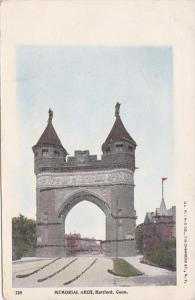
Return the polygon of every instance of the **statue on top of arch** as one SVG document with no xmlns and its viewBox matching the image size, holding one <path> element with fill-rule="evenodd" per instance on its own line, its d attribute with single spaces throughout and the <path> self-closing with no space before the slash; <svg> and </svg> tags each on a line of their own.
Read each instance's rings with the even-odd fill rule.
<svg viewBox="0 0 195 300">
<path fill-rule="evenodd" d="M 115 106 L 115 117 L 119 117 L 120 113 L 120 107 L 121 105 L 118 101 Z"/>
<path fill-rule="evenodd" d="M 48 123 L 52 123 L 53 115 L 53 111 L 49 108 L 48 114 L 49 113 Z"/>
</svg>

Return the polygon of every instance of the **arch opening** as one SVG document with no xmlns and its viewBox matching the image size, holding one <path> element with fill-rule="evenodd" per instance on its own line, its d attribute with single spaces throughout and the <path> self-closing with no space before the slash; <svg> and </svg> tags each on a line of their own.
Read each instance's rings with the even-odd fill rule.
<svg viewBox="0 0 195 300">
<path fill-rule="evenodd" d="M 99 255 L 103 253 L 101 245 L 101 240 L 105 240 L 106 222 L 106 216 L 98 206 L 91 202 L 87 200 L 83 200 L 74 206 L 68 213 L 64 221 L 65 229 L 65 250 L 66 254 L 71 256 L 78 255 L 84 255 L 88 254 Z"/>
<path fill-rule="evenodd" d="M 59 217 L 61 217 L 64 224 L 64 237 L 65 251 L 66 255 L 81 255 L 88 254 L 99 255 L 103 254 L 102 243 L 106 238 L 106 224 L 110 214 L 109 210 L 109 206 L 101 199 L 92 194 L 84 192 L 79 193 L 75 194 L 67 199 L 59 211 Z"/>
</svg>

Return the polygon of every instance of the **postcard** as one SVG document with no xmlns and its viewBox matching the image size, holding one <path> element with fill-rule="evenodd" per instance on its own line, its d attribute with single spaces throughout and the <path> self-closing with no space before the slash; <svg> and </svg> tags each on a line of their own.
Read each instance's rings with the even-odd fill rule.
<svg viewBox="0 0 195 300">
<path fill-rule="evenodd" d="M 1 4 L 1 151 L 2 177 L 2 298 L 7 299 L 121 299 L 158 300 L 171 298 L 177 300 L 195 300 L 195 241 L 194 204 L 195 175 L 195 103 L 194 32 L 195 18 L 194 1 L 6 1 Z"/>
</svg>

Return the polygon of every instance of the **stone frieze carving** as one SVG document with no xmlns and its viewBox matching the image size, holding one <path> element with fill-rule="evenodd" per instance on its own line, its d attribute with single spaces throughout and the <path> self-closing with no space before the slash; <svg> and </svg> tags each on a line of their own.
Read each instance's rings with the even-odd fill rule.
<svg viewBox="0 0 195 300">
<path fill-rule="evenodd" d="M 94 171 L 71 173 L 43 173 L 37 175 L 37 188 L 58 187 L 82 186 L 104 185 L 119 184 L 133 184 L 133 174 L 130 170 L 124 169 L 115 169 L 117 170 Z"/>
</svg>

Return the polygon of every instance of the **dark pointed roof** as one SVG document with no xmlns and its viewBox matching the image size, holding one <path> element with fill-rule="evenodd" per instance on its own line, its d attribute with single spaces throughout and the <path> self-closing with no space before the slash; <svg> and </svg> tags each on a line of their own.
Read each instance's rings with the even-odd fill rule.
<svg viewBox="0 0 195 300">
<path fill-rule="evenodd" d="M 104 151 L 105 147 L 107 147 L 108 144 L 113 142 L 122 141 L 122 140 L 125 141 L 125 140 L 130 142 L 136 146 L 136 143 L 127 131 L 125 127 L 124 126 L 119 114 L 119 109 L 117 106 L 118 103 L 117 102 L 115 109 L 115 113 L 116 119 L 112 128 L 106 140 L 102 146 L 102 150 Z M 116 107 L 118 108 L 116 112 Z"/>
<path fill-rule="evenodd" d="M 49 112 L 48 124 L 45 129 L 38 141 L 33 147 L 33 152 L 37 147 L 52 146 L 57 147 L 63 149 L 66 153 L 67 155 L 67 151 L 64 148 L 54 128 L 52 123 L 53 113 L 50 109 Z"/>
</svg>

